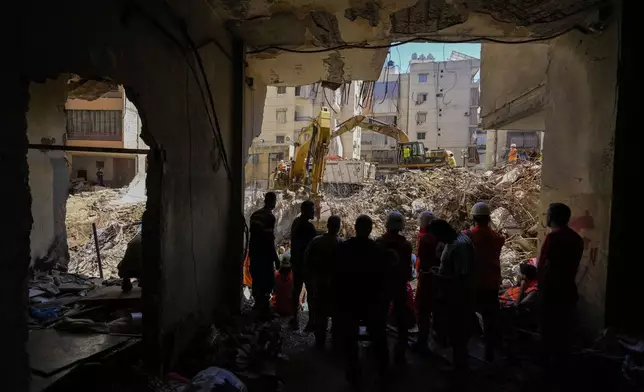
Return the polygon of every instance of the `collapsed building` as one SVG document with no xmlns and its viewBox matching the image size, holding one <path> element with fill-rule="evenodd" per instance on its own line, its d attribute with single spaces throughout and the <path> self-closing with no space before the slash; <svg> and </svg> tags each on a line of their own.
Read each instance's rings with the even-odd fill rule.
<svg viewBox="0 0 644 392">
<path fill-rule="evenodd" d="M 29 369 L 25 343 L 28 338 L 24 296 L 30 263 L 48 251 L 65 226 L 62 217 L 54 213 L 66 198 L 60 182 L 65 99 L 79 84 L 68 85 L 69 73 L 85 77 L 85 100 L 106 92 L 99 81 L 105 79 L 124 86 L 128 99 L 137 106 L 142 122 L 142 138 L 148 146 L 147 201 L 143 219 L 143 250 L 146 285 L 143 297 L 143 346 L 146 365 L 159 371 L 170 366 L 186 348 L 199 327 L 211 321 L 212 315 L 239 312 L 241 271 L 245 236 L 243 212 L 243 165 L 245 152 L 260 130 L 266 85 L 295 86 L 319 81 L 333 87 L 352 80 L 376 80 L 390 43 L 417 40 L 459 41 L 465 40 L 528 45 L 543 42 L 547 47 L 544 160 L 541 205 L 563 200 L 572 206 L 574 216 L 590 216 L 579 230 L 588 242 L 582 265 L 582 312 L 594 334 L 606 326 L 633 329 L 643 324 L 621 299 L 635 297 L 636 259 L 624 253 L 635 240 L 631 206 L 636 206 L 629 168 L 637 167 L 636 155 L 630 152 L 635 141 L 634 79 L 633 5 L 618 1 L 536 1 L 527 6 L 520 2 L 396 0 L 370 2 L 335 0 L 299 2 L 241 1 L 191 1 L 90 2 L 63 0 L 55 2 L 22 1 L 3 17 L 6 59 L 5 105 L 1 108 L 6 137 L 0 147 L 7 197 L 3 205 L 0 297 L 4 310 L 0 344 L 3 348 L 2 377 L 9 391 L 23 391 L 28 389 Z M 496 96 L 483 86 L 483 113 L 488 102 L 502 103 Z M 500 95 L 523 96 L 520 88 Z"/>
</svg>

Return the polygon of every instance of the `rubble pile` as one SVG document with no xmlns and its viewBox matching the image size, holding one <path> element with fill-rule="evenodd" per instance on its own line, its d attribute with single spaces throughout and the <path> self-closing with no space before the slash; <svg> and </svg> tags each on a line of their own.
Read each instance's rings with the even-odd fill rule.
<svg viewBox="0 0 644 392">
<path fill-rule="evenodd" d="M 345 198 L 324 197 L 333 214 L 343 217 L 343 228 L 346 235 L 353 235 L 353 223 L 360 214 L 370 215 L 374 222 L 373 236 L 378 236 L 384 233 L 385 220 L 388 213 L 395 210 L 400 211 L 407 219 L 407 237 L 415 246 L 418 227 L 418 215 L 425 210 L 430 210 L 437 216 L 448 221 L 458 229 L 467 229 L 471 223 L 470 214 L 471 208 L 477 202 L 486 201 L 492 209 L 492 220 L 494 228 L 506 236 L 506 245 L 503 250 L 501 258 L 504 278 L 511 278 L 518 270 L 518 264 L 525 262 L 536 255 L 537 237 L 539 214 L 539 203 L 541 163 L 520 162 L 482 173 L 459 168 L 438 168 L 428 171 L 413 171 L 389 176 L 382 181 L 367 184 L 359 194 Z"/>
<path fill-rule="evenodd" d="M 290 232 L 290 226 L 294 219 L 300 213 L 300 204 L 309 198 L 303 187 L 295 191 L 288 190 L 276 192 L 277 198 L 276 208 L 272 211 L 276 218 L 276 224 L 275 231 L 276 241 L 280 242 L 286 238 Z M 247 189 L 245 193 L 244 215 L 248 224 L 252 213 L 263 207 L 263 201 L 266 190 Z"/>
<path fill-rule="evenodd" d="M 67 203 L 67 214 L 66 225 L 70 259 L 67 271 L 88 276 L 99 276 L 97 259 L 92 227 L 92 223 L 96 224 L 99 245 L 104 274 L 106 278 L 118 276 L 117 266 L 124 254 L 130 240 L 136 235 L 145 207 L 145 201 L 133 203 L 123 203 L 119 201 L 123 196 L 126 189 L 114 189 L 101 188 L 92 192 L 82 192 L 69 196 Z"/>
</svg>

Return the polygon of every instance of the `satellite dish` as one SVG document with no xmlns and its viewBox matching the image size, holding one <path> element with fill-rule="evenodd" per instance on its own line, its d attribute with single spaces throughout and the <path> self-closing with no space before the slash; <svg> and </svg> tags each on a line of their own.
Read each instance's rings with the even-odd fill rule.
<svg viewBox="0 0 644 392">
<path fill-rule="evenodd" d="M 419 57 L 420 60 L 425 60 L 425 55 L 423 54 L 422 53 Z"/>
<path fill-rule="evenodd" d="M 388 67 L 392 67 L 394 66 L 394 62 L 393 60 L 389 60 L 387 64 Z"/>
<path fill-rule="evenodd" d="M 412 60 L 417 60 L 418 58 L 418 57 L 417 53 L 414 52 L 411 57 Z"/>
</svg>

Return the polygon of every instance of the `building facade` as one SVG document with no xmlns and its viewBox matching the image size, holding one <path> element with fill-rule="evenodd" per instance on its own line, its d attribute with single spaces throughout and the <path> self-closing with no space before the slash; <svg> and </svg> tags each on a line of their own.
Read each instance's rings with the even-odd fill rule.
<svg viewBox="0 0 644 392">
<path fill-rule="evenodd" d="M 478 130 L 479 116 L 479 78 L 480 60 L 454 51 L 447 61 L 436 62 L 431 55 L 413 55 L 408 68 L 408 72 L 401 73 L 400 68 L 391 61 L 386 64 L 373 88 L 373 93 L 366 112 L 378 120 L 397 126 L 407 133 L 410 141 L 421 141 L 427 149 L 446 149 L 454 152 L 458 164 L 464 164 L 459 158 L 462 151 L 472 144 L 480 144 L 481 153 L 485 148 L 485 134 Z M 362 141 L 362 158 L 385 165 L 394 163 L 396 140 L 371 132 L 363 132 Z"/>
<path fill-rule="evenodd" d="M 68 99 L 65 104 L 66 127 L 65 144 L 70 146 L 93 147 L 105 147 L 135 149 L 148 149 L 147 145 L 140 139 L 141 127 L 141 120 L 134 104 L 126 98 L 124 88 L 120 87 L 92 101 L 80 99 Z M 66 153 L 70 172 L 70 179 L 83 179 L 89 182 L 98 183 L 98 170 L 102 169 L 105 186 L 114 187 L 123 187 L 131 183 L 137 175 L 144 175 L 146 168 L 145 156 L 133 154 L 119 154 L 75 151 Z"/>
</svg>

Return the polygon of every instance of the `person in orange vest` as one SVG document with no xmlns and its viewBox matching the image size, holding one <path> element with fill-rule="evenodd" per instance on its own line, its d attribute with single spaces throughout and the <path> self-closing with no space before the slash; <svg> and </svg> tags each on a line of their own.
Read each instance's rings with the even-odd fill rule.
<svg viewBox="0 0 644 392">
<path fill-rule="evenodd" d="M 502 307 L 526 307 L 531 306 L 537 303 L 538 291 L 538 278 L 537 269 L 535 266 L 528 264 L 521 264 L 520 266 L 521 280 L 519 285 L 501 292 L 499 299 Z"/>
<path fill-rule="evenodd" d="M 472 210 L 472 218 L 474 222 L 474 226 L 464 232 L 471 240 L 475 250 L 476 272 L 476 312 L 482 316 L 483 322 L 486 361 L 492 362 L 494 358 L 494 352 L 499 343 L 500 337 L 499 313 L 500 309 L 498 294 L 501 281 L 500 255 L 505 239 L 490 227 L 490 220 L 491 210 L 488 204 L 481 202 L 474 204 Z"/>
<path fill-rule="evenodd" d="M 290 253 L 284 253 L 281 258 L 279 270 L 275 272 L 275 288 L 271 300 L 271 305 L 280 316 L 292 316 L 294 313 L 292 296 L 293 294 L 293 275 L 291 269 Z"/>
<path fill-rule="evenodd" d="M 510 149 L 508 157 L 508 161 L 511 162 L 516 162 L 518 157 L 518 151 L 515 144 L 514 143 L 510 145 Z"/>
</svg>

